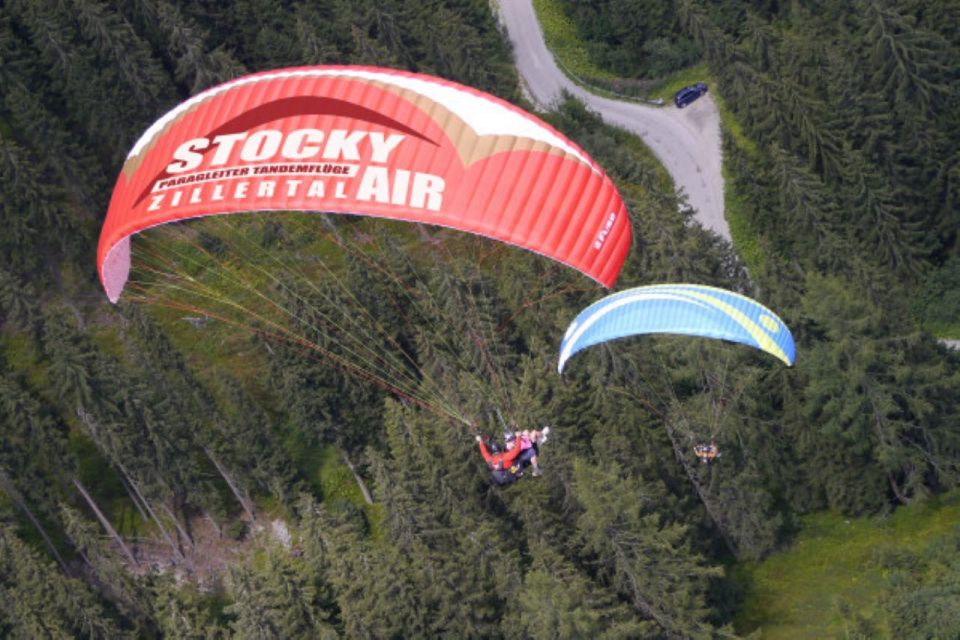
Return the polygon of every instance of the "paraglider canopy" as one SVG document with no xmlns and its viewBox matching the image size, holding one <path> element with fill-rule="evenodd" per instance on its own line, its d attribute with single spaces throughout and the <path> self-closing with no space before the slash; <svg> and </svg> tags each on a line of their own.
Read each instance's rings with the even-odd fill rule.
<svg viewBox="0 0 960 640">
<path fill-rule="evenodd" d="M 687 335 L 726 340 L 748 345 L 775 356 L 789 366 L 794 363 L 796 352 L 794 340 L 789 330 L 779 317 L 761 304 L 741 294 L 713 287 L 693 284 L 662 284 L 635 288 L 607 296 L 582 311 L 569 326 L 562 341 L 557 371 L 562 373 L 568 358 L 586 347 L 619 338 L 637 335 L 659 333 Z"/>
<path fill-rule="evenodd" d="M 630 245 L 631 235 L 626 208 L 612 182 L 583 150 L 537 118 L 491 95 L 438 78 L 387 69 L 343 66 L 281 69 L 242 77 L 197 94 L 156 121 L 132 148 L 116 183 L 98 247 L 98 270 L 108 297 L 116 303 L 129 275 L 131 236 L 152 226 L 206 215 L 269 210 L 321 211 L 360 214 L 451 227 L 511 243 L 567 264 L 608 287 L 615 282 Z"/>
</svg>

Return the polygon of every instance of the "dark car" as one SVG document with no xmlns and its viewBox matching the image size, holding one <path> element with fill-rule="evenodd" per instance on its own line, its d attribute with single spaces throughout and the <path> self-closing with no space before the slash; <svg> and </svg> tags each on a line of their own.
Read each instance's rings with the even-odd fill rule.
<svg viewBox="0 0 960 640">
<path fill-rule="evenodd" d="M 678 108 L 683 108 L 697 99 L 707 92 L 707 84 L 700 82 L 683 88 L 675 94 L 675 103 Z"/>
</svg>

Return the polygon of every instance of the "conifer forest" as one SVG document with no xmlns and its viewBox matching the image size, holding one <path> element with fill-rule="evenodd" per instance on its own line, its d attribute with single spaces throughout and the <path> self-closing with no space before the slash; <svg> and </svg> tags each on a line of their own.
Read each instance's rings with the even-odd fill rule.
<svg viewBox="0 0 960 640">
<path fill-rule="evenodd" d="M 312 65 L 364 65 L 416 72 L 458 82 L 532 112 L 496 9 L 486 0 L 0 0 L 0 638 L 748 638 L 757 630 L 738 621 L 748 589 L 736 572 L 789 550 L 812 513 L 881 519 L 960 491 L 960 354 L 942 341 L 960 334 L 960 0 L 555 0 L 598 68 L 652 86 L 699 64 L 723 108 L 723 163 L 727 208 L 738 211 L 733 243 L 702 228 L 662 167 L 641 141 L 569 97 L 536 115 L 587 152 L 612 179 L 628 207 L 632 244 L 613 291 L 657 283 L 695 283 L 740 292 L 777 311 L 797 341 L 794 367 L 733 342 L 672 335 L 639 336 L 592 346 L 557 373 L 558 347 L 573 317 L 611 291 L 566 265 L 503 242 L 436 226 L 317 211 L 214 216 L 150 228 L 133 239 L 131 276 L 117 304 L 109 302 L 97 275 L 97 245 L 115 182 L 132 147 L 158 118 L 195 94 L 249 73 Z M 886 556 L 881 618 L 841 607 L 849 637 L 960 638 L 960 520 L 922 557 Z M 542 474 L 497 487 L 475 440 L 500 441 L 512 427 L 552 430 L 538 457 Z M 701 443 L 714 443 L 721 455 L 707 465 L 694 452 Z"/>
</svg>

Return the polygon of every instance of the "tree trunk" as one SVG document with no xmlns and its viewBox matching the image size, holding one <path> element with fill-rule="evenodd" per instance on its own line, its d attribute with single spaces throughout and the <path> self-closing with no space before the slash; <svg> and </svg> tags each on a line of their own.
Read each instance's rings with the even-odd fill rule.
<svg viewBox="0 0 960 640">
<path fill-rule="evenodd" d="M 204 511 L 204 516 L 210 523 L 216 532 L 218 540 L 223 538 L 222 529 L 214 517 L 208 512 Z"/>
<path fill-rule="evenodd" d="M 179 520 L 173 512 L 167 505 L 166 503 L 161 503 L 161 507 L 173 522 L 175 527 L 180 535 L 182 539 L 186 540 L 191 548 L 195 546 L 192 538 Z"/>
<path fill-rule="evenodd" d="M 337 228 L 333 221 L 330 218 L 328 214 L 320 214 L 323 222 L 325 226 L 327 226 L 336 239 L 337 244 L 344 247 L 344 241 Z"/>
<path fill-rule="evenodd" d="M 185 556 L 157 515 L 137 487 L 123 465 L 117 461 L 114 462 L 126 480 L 139 498 L 151 517 L 158 527 L 162 535 L 181 560 L 185 559 Z"/>
<path fill-rule="evenodd" d="M 349 459 L 345 450 L 341 448 L 340 453 L 343 460 L 353 475 L 362 493 L 367 504 L 372 505 L 374 504 L 371 494 L 360 475 L 356 472 L 355 468 L 350 459 Z"/>
<path fill-rule="evenodd" d="M 50 539 L 45 530 L 29 508 L 19 492 L 9 480 L 5 472 L 0 471 L 0 486 L 9 497 L 24 513 L 39 533 L 47 545 L 51 553 L 57 561 L 65 573 L 67 572 L 67 566 Z"/>
<path fill-rule="evenodd" d="M 153 520 L 157 525 L 161 533 L 181 560 L 184 559 L 184 555 L 147 501 L 123 465 L 115 455 L 110 454 L 110 448 L 101 445 L 96 424 L 91 415 L 84 410 L 82 406 L 78 406 L 76 411 L 78 416 L 87 427 L 92 437 L 101 449 L 107 452 L 112 462 L 122 475 L 122 479 L 128 489 L 133 491 Z M 138 500 L 132 498 L 136 505 Z"/>
<path fill-rule="evenodd" d="M 139 494 L 135 492 L 122 473 L 119 477 L 128 495 L 140 514 L 144 522 L 149 522 L 150 518 L 142 503 L 141 503 Z"/>
<path fill-rule="evenodd" d="M 238 487 L 221 463 L 216 459 L 208 447 L 204 446 L 203 450 L 208 457 L 213 463 L 220 474 L 248 516 L 251 522 L 256 521 L 252 506 L 249 500 L 249 496 Z"/>
<path fill-rule="evenodd" d="M 616 554 L 617 564 L 628 580 L 634 606 L 644 615 L 653 620 L 669 633 L 673 632 L 676 626 L 672 621 L 668 619 L 644 597 L 641 586 L 642 580 L 635 572 L 629 570 L 630 562 L 619 541 L 615 539 L 612 542 Z"/>
<path fill-rule="evenodd" d="M 131 551 L 98 507 L 84 487 L 77 478 L 73 478 L 73 482 L 75 486 L 84 498 L 97 517 L 103 527 L 123 551 L 133 565 L 137 565 L 138 563 Z"/>
<path fill-rule="evenodd" d="M 891 471 L 888 475 L 888 481 L 891 488 L 899 502 L 904 505 L 908 505 L 910 502 L 910 498 L 905 495 L 897 483 L 894 475 Z"/>
</svg>

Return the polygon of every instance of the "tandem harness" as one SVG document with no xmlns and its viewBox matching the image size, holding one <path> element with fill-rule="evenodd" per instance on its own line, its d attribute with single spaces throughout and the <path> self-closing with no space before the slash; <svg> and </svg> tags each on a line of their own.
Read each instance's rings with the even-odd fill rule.
<svg viewBox="0 0 960 640">
<path fill-rule="evenodd" d="M 518 475 L 519 467 L 514 465 L 506 469 L 500 468 L 491 468 L 491 477 L 494 483 L 498 486 L 508 486 L 516 482 L 520 476 Z"/>
</svg>

